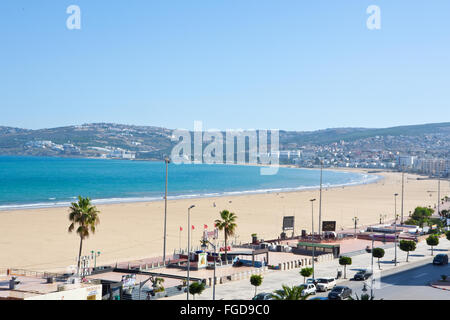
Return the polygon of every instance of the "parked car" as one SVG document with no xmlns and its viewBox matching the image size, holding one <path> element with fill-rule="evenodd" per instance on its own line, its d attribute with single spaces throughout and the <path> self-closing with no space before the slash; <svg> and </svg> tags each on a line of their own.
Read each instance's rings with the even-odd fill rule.
<svg viewBox="0 0 450 320">
<path fill-rule="evenodd" d="M 448 255 L 446 254 L 439 254 L 434 257 L 433 262 L 434 265 L 444 265 L 448 264 Z"/>
<path fill-rule="evenodd" d="M 336 279 L 334 278 L 319 278 L 317 283 L 316 285 L 317 291 L 325 292 L 332 289 L 336 286 Z"/>
<path fill-rule="evenodd" d="M 317 285 L 318 281 L 318 279 L 310 278 L 306 280 L 306 283 L 311 283 L 315 285 Z"/>
<path fill-rule="evenodd" d="M 359 271 L 355 274 L 353 279 L 356 280 L 366 280 L 372 276 L 374 274 L 369 270 L 362 270 L 360 271 Z"/>
<path fill-rule="evenodd" d="M 305 283 L 307 284 L 302 284 L 298 287 L 302 289 L 302 296 L 309 295 L 315 295 L 317 290 L 315 285 L 311 283 Z"/>
<path fill-rule="evenodd" d="M 257 294 L 255 297 L 254 296 L 252 300 L 273 300 L 272 294 L 270 293 L 261 293 Z"/>
<path fill-rule="evenodd" d="M 352 289 L 348 288 L 350 287 L 342 286 L 337 286 L 332 289 L 332 290 L 328 295 L 328 299 L 333 300 L 344 300 L 350 297 L 352 293 Z"/>
</svg>

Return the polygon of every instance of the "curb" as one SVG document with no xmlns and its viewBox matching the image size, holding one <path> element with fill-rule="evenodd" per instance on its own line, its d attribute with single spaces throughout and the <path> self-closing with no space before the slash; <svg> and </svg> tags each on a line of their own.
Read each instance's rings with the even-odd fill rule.
<svg viewBox="0 0 450 320">
<path fill-rule="evenodd" d="M 438 286 L 431 283 L 429 285 L 434 288 L 437 289 L 443 290 L 446 291 L 450 291 L 450 288 L 442 288 Z"/>
</svg>

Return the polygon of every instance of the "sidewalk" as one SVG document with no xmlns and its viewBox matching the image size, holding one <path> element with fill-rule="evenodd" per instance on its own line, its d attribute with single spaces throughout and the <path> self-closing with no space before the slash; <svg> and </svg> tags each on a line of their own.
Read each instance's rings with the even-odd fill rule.
<svg viewBox="0 0 450 320">
<path fill-rule="evenodd" d="M 380 260 L 381 272 L 378 268 L 377 259 L 374 259 L 374 273 L 375 277 L 383 276 L 406 270 L 413 267 L 430 262 L 432 259 L 430 247 L 424 241 L 417 244 L 417 249 L 410 254 L 408 264 L 406 261 L 406 253 L 397 248 L 397 266 L 396 268 L 393 261 L 395 254 L 395 247 L 385 249 L 385 257 Z M 275 290 L 280 289 L 282 284 L 290 286 L 298 285 L 303 283 L 303 277 L 299 274 L 300 268 L 284 271 L 271 271 L 265 274 L 262 285 L 258 288 L 258 292 L 272 292 Z M 248 300 L 252 298 L 254 294 L 254 288 L 248 280 L 233 281 L 216 286 L 216 299 L 232 300 L 241 299 Z M 338 283 L 344 282 L 351 278 L 358 270 L 371 268 L 371 255 L 367 253 L 352 256 L 352 265 L 347 266 L 347 279 L 339 279 Z M 316 264 L 315 277 L 335 277 L 338 270 L 344 271 L 344 268 L 338 264 L 338 259 L 337 259 Z M 445 238 L 440 238 L 440 244 L 434 248 L 434 254 L 450 252 L 450 242 Z M 201 296 L 196 297 L 196 300 L 212 300 L 212 288 L 207 288 Z M 182 300 L 186 299 L 186 295 L 181 295 L 168 298 L 174 300 Z"/>
</svg>

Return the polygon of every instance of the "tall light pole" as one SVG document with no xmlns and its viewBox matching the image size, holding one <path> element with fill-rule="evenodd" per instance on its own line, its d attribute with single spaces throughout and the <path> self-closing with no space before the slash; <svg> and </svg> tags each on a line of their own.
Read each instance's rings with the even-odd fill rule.
<svg viewBox="0 0 450 320">
<path fill-rule="evenodd" d="M 166 172 L 165 177 L 165 203 L 164 222 L 164 236 L 163 255 L 163 265 L 165 265 L 166 261 L 166 241 L 167 233 L 166 235 L 167 221 L 167 197 L 168 177 L 168 164 L 170 163 L 170 159 L 167 157 L 165 157 Z"/>
<path fill-rule="evenodd" d="M 438 205 L 437 203 L 438 214 L 440 217 L 440 200 L 441 202 L 440 195 L 440 186 L 441 170 L 441 161 L 439 161 L 438 170 Z"/>
<path fill-rule="evenodd" d="M 314 211 L 313 204 L 316 199 L 311 199 L 312 213 L 312 261 L 313 275 L 313 279 L 315 279 L 315 270 L 314 266 L 315 262 L 314 263 L 315 255 L 315 251 L 314 234 Z"/>
<path fill-rule="evenodd" d="M 323 160 L 321 160 L 321 164 L 320 179 L 320 189 L 319 206 L 319 237 L 321 237 L 321 227 L 322 219 L 321 215 L 322 207 L 322 184 L 323 178 L 322 180 L 323 174 Z"/>
<path fill-rule="evenodd" d="M 356 217 L 352 218 L 352 219 L 354 223 L 354 236 L 356 239 L 356 234 L 357 224 L 359 220 L 358 217 Z"/>
<path fill-rule="evenodd" d="M 190 237 L 190 232 L 191 228 L 190 221 L 190 210 L 195 207 L 195 205 L 191 205 L 188 209 L 188 255 L 187 264 L 188 262 L 187 269 L 187 300 L 189 300 L 189 296 L 190 278 L 190 250 L 191 246 Z"/>
<path fill-rule="evenodd" d="M 397 265 L 397 227 L 396 229 L 397 221 L 396 201 L 398 195 L 398 193 L 396 193 L 394 194 L 395 206 L 395 214 L 394 229 L 394 233 L 395 255 L 395 259 L 394 261 L 396 267 Z"/>
<path fill-rule="evenodd" d="M 403 216 L 404 218 L 403 212 L 404 214 L 404 174 L 405 174 L 404 170 L 404 166 L 402 166 L 402 187 L 401 204 L 401 225 L 403 225 L 404 221 Z"/>
</svg>

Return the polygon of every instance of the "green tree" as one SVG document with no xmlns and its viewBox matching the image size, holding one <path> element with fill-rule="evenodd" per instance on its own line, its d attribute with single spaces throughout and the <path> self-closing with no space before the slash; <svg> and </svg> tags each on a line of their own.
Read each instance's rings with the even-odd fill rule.
<svg viewBox="0 0 450 320">
<path fill-rule="evenodd" d="M 205 289 L 205 283 L 201 282 L 195 282 L 189 285 L 189 292 L 193 297 L 195 301 L 195 295 L 201 295 Z"/>
<path fill-rule="evenodd" d="M 385 253 L 385 250 L 382 248 L 374 248 L 372 253 L 373 257 L 378 258 L 378 265 L 380 270 L 381 270 L 380 261 L 380 259 L 384 257 Z"/>
<path fill-rule="evenodd" d="M 412 240 L 401 240 L 400 242 L 400 246 L 399 246 L 401 250 L 407 252 L 407 257 L 406 262 L 410 261 L 409 260 L 409 254 L 411 251 L 415 251 L 416 247 L 416 242 Z"/>
<path fill-rule="evenodd" d="M 257 287 L 258 287 L 262 284 L 263 278 L 261 275 L 252 275 L 250 278 L 250 282 L 255 288 L 255 295 L 253 296 L 256 296 L 257 292 Z"/>
<path fill-rule="evenodd" d="M 300 272 L 301 276 L 305 277 L 304 278 L 304 283 L 306 283 L 306 278 L 311 276 L 313 273 L 313 268 L 305 267 L 307 268 L 302 268 Z"/>
<path fill-rule="evenodd" d="M 447 241 L 448 239 L 450 242 L 450 231 L 447 231 L 446 234 Z"/>
<path fill-rule="evenodd" d="M 78 258 L 77 271 L 77 275 L 79 273 L 81 258 L 83 243 L 84 239 L 88 238 L 91 233 L 95 233 L 96 227 L 100 222 L 98 214 L 100 213 L 95 206 L 91 205 L 91 201 L 88 197 L 84 198 L 79 195 L 78 202 L 72 203 L 70 208 L 69 215 L 69 220 L 71 223 L 68 229 L 68 233 L 72 233 L 76 227 L 76 232 L 80 238 L 80 242 Z"/>
<path fill-rule="evenodd" d="M 309 295 L 302 295 L 303 289 L 297 286 L 291 287 L 285 286 L 287 285 L 282 285 L 282 289 L 276 290 L 272 295 L 272 297 L 276 300 L 306 300 Z"/>
<path fill-rule="evenodd" d="M 410 219 L 405 222 L 407 224 L 417 225 L 421 227 L 422 228 L 427 221 L 428 223 L 428 221 L 434 212 L 434 210 L 430 208 L 422 207 L 418 207 L 413 211 L 415 212 L 411 215 Z"/>
<path fill-rule="evenodd" d="M 426 239 L 427 245 L 431 246 L 432 253 L 431 254 L 433 257 L 434 253 L 433 248 L 439 244 L 439 237 L 436 235 L 431 235 Z"/>
<path fill-rule="evenodd" d="M 215 223 L 216 226 L 219 230 L 224 231 L 225 249 L 225 261 L 228 262 L 227 257 L 227 240 L 229 236 L 233 236 L 235 232 L 237 225 L 235 222 L 237 218 L 237 216 L 233 213 L 232 213 L 227 210 L 224 210 L 220 212 L 221 220 L 219 219 L 216 220 Z"/>
<path fill-rule="evenodd" d="M 339 264 L 343 266 L 344 266 L 344 279 L 346 279 L 346 269 L 347 265 L 351 265 L 352 263 L 352 258 L 350 257 L 345 256 L 341 256 L 339 259 Z"/>
</svg>

